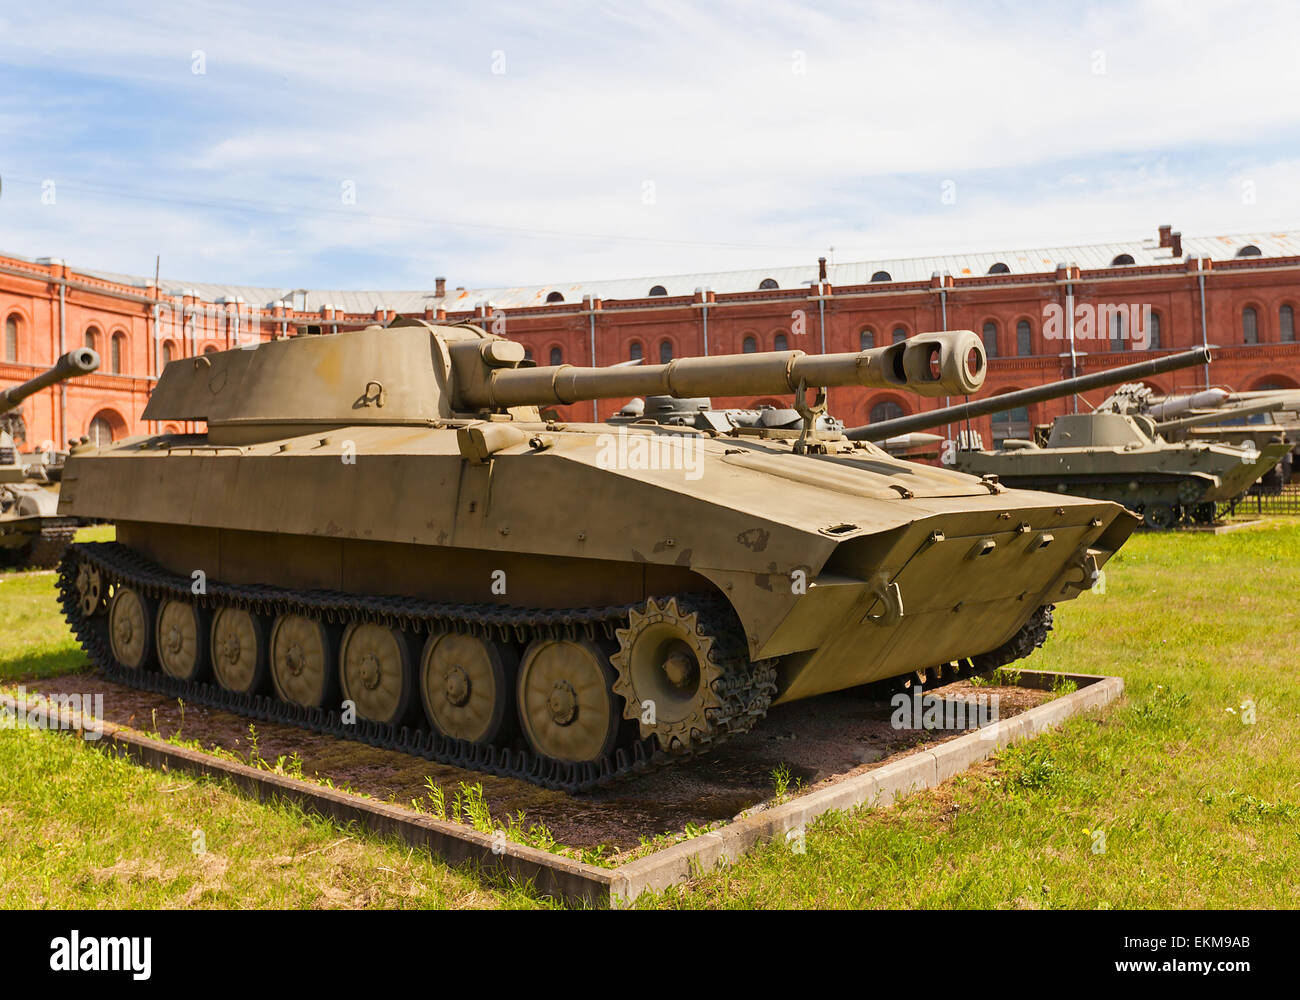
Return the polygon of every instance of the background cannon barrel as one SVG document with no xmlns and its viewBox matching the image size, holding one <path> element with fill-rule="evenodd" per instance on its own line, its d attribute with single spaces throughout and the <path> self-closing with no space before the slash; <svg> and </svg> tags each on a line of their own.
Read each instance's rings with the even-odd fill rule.
<svg viewBox="0 0 1300 1000">
<path fill-rule="evenodd" d="M 982 385 L 987 363 L 982 342 L 971 330 L 919 334 L 895 345 L 858 352 L 818 355 L 795 351 L 683 358 L 659 365 L 600 368 L 568 366 L 498 369 L 478 386 L 465 389 L 461 401 L 472 408 L 497 408 L 528 405 L 558 405 L 605 398 L 661 396 L 686 397 L 791 394 L 803 383 L 808 388 L 850 386 L 893 388 L 929 396 L 968 394 Z"/>
<path fill-rule="evenodd" d="M 31 380 L 0 392 L 0 413 L 6 412 L 15 408 L 30 396 L 50 386 L 77 376 L 88 374 L 96 370 L 100 363 L 99 355 L 93 349 L 82 347 L 66 353 L 50 368 Z"/>
<path fill-rule="evenodd" d="M 845 432 L 849 438 L 855 440 L 878 441 L 901 434 L 929 429 L 947 423 L 956 423 L 967 419 L 1005 411 L 1033 403 L 1062 397 L 1092 389 L 1112 386 L 1169 371 L 1209 363 L 1211 359 L 1209 348 L 1198 348 L 1193 350 L 991 397 L 984 399 L 853 428 Z"/>
<path fill-rule="evenodd" d="M 1221 424 L 1240 418 L 1281 410 L 1285 404 L 1284 399 L 1267 399 L 1240 406 L 1193 414 L 1175 419 L 1161 421 L 1156 424 L 1156 432 L 1163 433 L 1186 429 L 1199 426 Z"/>
<path fill-rule="evenodd" d="M 1221 407 L 1229 400 L 1230 394 L 1222 388 L 1211 388 L 1196 393 L 1167 397 L 1158 402 L 1150 404 L 1145 413 L 1156 421 L 1171 420 L 1199 410 Z"/>
</svg>

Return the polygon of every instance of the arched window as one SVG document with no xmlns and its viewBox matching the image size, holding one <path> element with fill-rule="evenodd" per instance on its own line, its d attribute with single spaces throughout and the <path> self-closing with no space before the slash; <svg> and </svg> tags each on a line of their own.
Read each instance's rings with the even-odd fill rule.
<svg viewBox="0 0 1300 1000">
<path fill-rule="evenodd" d="M 988 269 L 988 274 L 1005 274 L 1010 273 L 1009 266 L 1001 262 L 996 262 Z"/>
<path fill-rule="evenodd" d="M 904 409 L 895 401 L 883 401 L 873 406 L 870 411 L 869 422 L 874 424 L 904 416 Z"/>
<path fill-rule="evenodd" d="M 1152 310 L 1144 312 L 1147 319 L 1147 337 L 1148 349 L 1158 349 L 1161 345 L 1161 327 L 1160 314 Z"/>
<path fill-rule="evenodd" d="M 1236 257 L 1249 257 L 1262 255 L 1261 249 L 1257 246 L 1252 244 L 1248 244 L 1240 248 L 1236 253 Z"/>
<path fill-rule="evenodd" d="M 209 345 L 204 348 L 203 353 L 205 355 L 214 354 L 218 352 L 218 348 L 213 345 Z M 527 356 L 531 358 L 531 353 L 530 349 L 526 349 Z"/>
<path fill-rule="evenodd" d="M 92 420 L 89 426 L 88 435 L 92 443 L 99 446 L 111 443 L 113 439 L 113 426 L 103 415 L 96 415 Z"/>
<path fill-rule="evenodd" d="M 1124 253 L 1116 256 L 1112 261 L 1112 266 L 1117 266 L 1132 265 L 1136 262 L 1130 254 Z"/>
<path fill-rule="evenodd" d="M 558 291 L 552 291 L 546 295 L 546 303 L 557 303 L 565 301 L 562 293 Z"/>
<path fill-rule="evenodd" d="M 997 344 L 998 336 L 998 331 L 997 324 L 993 321 L 986 321 L 983 325 L 982 336 L 986 357 L 993 358 L 998 356 Z"/>
<path fill-rule="evenodd" d="M 1282 342 L 1295 342 L 1294 319 L 1294 308 L 1290 305 L 1282 305 L 1279 311 L 1279 340 Z"/>
<path fill-rule="evenodd" d="M 563 364 L 563 356 L 562 349 L 558 346 L 550 348 L 549 359 L 549 364 L 552 366 L 557 366 Z"/>
<path fill-rule="evenodd" d="M 1032 354 L 1032 329 L 1029 321 L 1021 319 L 1017 324 L 1016 330 L 1017 340 L 1017 353 L 1021 356 L 1028 356 Z"/>
<path fill-rule="evenodd" d="M 629 360 L 639 361 L 643 359 L 643 346 L 640 341 L 633 340 L 629 346 Z"/>
<path fill-rule="evenodd" d="M 1027 407 L 1019 407 L 992 416 L 992 434 L 994 446 L 999 447 L 1007 438 L 1025 439 L 1029 438 L 1031 432 Z"/>
<path fill-rule="evenodd" d="M 673 359 L 673 348 L 671 342 L 667 340 L 663 340 L 659 347 L 660 364 L 665 364 Z"/>
<path fill-rule="evenodd" d="M 27 426 L 22 414 L 16 411 L 12 411 L 7 415 L 9 431 L 12 437 L 18 446 L 20 451 L 25 449 L 24 447 L 27 441 Z"/>
<path fill-rule="evenodd" d="M 773 346 L 774 351 L 784 351 L 788 350 L 788 341 L 785 334 L 777 334 L 774 339 Z"/>
<path fill-rule="evenodd" d="M 892 277 L 888 271 L 881 270 L 873 273 L 871 280 L 873 282 L 887 282 L 892 281 Z"/>
<path fill-rule="evenodd" d="M 110 369 L 113 374 L 121 374 L 123 370 L 125 339 L 125 335 L 121 333 L 116 333 L 111 337 L 110 348 Z"/>
<path fill-rule="evenodd" d="M 907 330 L 901 325 L 894 328 L 892 332 L 892 343 L 896 344 L 904 341 L 907 336 Z"/>
<path fill-rule="evenodd" d="M 1124 351 L 1126 346 L 1126 317 L 1124 309 L 1117 309 L 1111 313 L 1109 321 L 1110 335 L 1110 347 L 1112 351 L 1117 352 Z"/>
<path fill-rule="evenodd" d="M 869 350 L 875 348 L 875 337 L 874 330 L 869 329 L 863 329 L 860 333 L 860 350 Z"/>
<path fill-rule="evenodd" d="M 169 342 L 164 342 L 162 350 L 162 361 L 164 366 L 170 363 L 173 359 L 173 345 Z"/>
<path fill-rule="evenodd" d="M 742 343 L 742 353 L 757 353 L 757 347 L 756 338 L 752 336 L 746 336 Z"/>
<path fill-rule="evenodd" d="M 665 296 L 668 294 L 665 287 L 657 284 L 651 287 L 649 291 L 649 296 Z"/>
<path fill-rule="evenodd" d="M 1245 307 L 1242 313 L 1242 322 L 1243 342 L 1247 344 L 1254 344 L 1258 343 L 1258 336 L 1257 313 L 1253 307 Z"/>
<path fill-rule="evenodd" d="M 85 334 L 85 347 L 99 351 L 100 345 L 99 341 L 100 337 L 100 332 L 98 328 L 92 325 L 87 328 Z"/>
<path fill-rule="evenodd" d="M 778 283 L 773 279 L 769 277 L 764 279 L 760 282 L 759 289 L 762 290 L 769 290 L 778 289 L 779 287 Z"/>
<path fill-rule="evenodd" d="M 531 347 L 526 346 L 524 352 L 525 360 L 529 361 L 531 362 L 535 360 L 533 352 Z M 206 349 L 204 353 L 209 353 Z"/>
<path fill-rule="evenodd" d="M 6 361 L 18 361 L 18 341 L 19 321 L 17 315 L 11 315 L 5 320 L 4 341 L 4 357 Z"/>
</svg>

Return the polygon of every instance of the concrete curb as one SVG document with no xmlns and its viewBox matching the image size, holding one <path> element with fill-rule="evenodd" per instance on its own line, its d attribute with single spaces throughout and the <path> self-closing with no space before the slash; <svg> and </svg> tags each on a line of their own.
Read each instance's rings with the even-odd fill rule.
<svg viewBox="0 0 1300 1000">
<path fill-rule="evenodd" d="M 531 880 L 540 892 L 575 902 L 601 906 L 609 900 L 612 871 L 479 832 L 466 825 L 445 821 L 402 807 L 166 743 L 104 721 L 102 738 L 88 743 L 107 752 L 156 769 L 229 780 L 240 791 L 262 801 L 285 801 L 342 823 L 355 822 L 373 832 L 395 837 L 410 845 L 424 849 L 453 865 L 473 863 L 486 870 L 497 868 L 522 881 Z M 46 727 L 77 734 L 81 729 L 80 720 L 74 717 Z M 0 706 L 15 714 L 19 708 L 12 697 L 0 693 Z M 30 719 L 46 719 L 47 713 L 27 710 Z"/>
<path fill-rule="evenodd" d="M 454 865 L 469 862 L 486 869 L 500 869 L 519 880 L 531 880 L 539 891 L 573 902 L 624 908 L 646 891 L 661 891 L 738 858 L 758 845 L 800 830 L 824 812 L 862 806 L 885 807 L 906 794 L 938 785 L 1010 744 L 1021 742 L 1076 715 L 1109 704 L 1124 692 L 1123 678 L 1026 670 L 1019 673 L 1019 686 L 1051 690 L 1061 681 L 1073 681 L 1079 689 L 1015 716 L 855 776 L 813 790 L 784 803 L 744 814 L 725 826 L 609 870 L 522 845 L 398 806 L 168 744 L 105 721 L 98 747 L 155 769 L 228 779 L 237 789 L 258 799 L 287 801 L 341 823 L 355 822 L 372 831 L 400 839 Z M 78 732 L 81 720 L 67 718 L 47 728 Z M 15 714 L 20 708 L 11 696 L 0 694 L 0 706 Z M 27 710 L 33 719 L 45 718 L 44 712 Z"/>
</svg>

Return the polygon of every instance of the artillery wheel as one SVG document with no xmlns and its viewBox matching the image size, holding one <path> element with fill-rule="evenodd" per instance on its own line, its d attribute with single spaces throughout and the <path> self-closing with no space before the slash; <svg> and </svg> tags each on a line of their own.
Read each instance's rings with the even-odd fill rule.
<svg viewBox="0 0 1300 1000">
<path fill-rule="evenodd" d="M 515 651 L 490 641 L 462 633 L 435 633 L 427 640 L 420 659 L 419 676 L 421 697 L 428 720 L 440 732 L 451 737 L 477 743 L 495 743 L 502 735 L 507 723 L 512 720 L 512 694 L 518 665 Z"/>
<path fill-rule="evenodd" d="M 661 601 L 651 597 L 642 610 L 631 610 L 628 628 L 616 632 L 621 647 L 612 660 L 619 674 L 613 690 L 624 698 L 624 717 L 639 720 L 642 737 L 654 735 L 663 749 L 681 753 L 713 732 L 713 719 L 722 708 L 723 666 L 713 654 L 715 639 L 702 625 L 697 611 L 683 612 L 676 597 Z"/>
<path fill-rule="evenodd" d="M 309 707 L 324 707 L 334 701 L 338 674 L 335 631 L 327 627 L 323 621 L 290 614 L 278 616 L 273 627 L 270 640 L 270 670 L 275 691 L 281 700 Z"/>
<path fill-rule="evenodd" d="M 615 674 L 608 657 L 595 643 L 588 640 L 568 640 L 541 638 L 529 644 L 522 659 L 517 680 L 517 702 L 520 725 L 529 744 L 536 752 L 555 760 L 576 763 L 598 761 L 614 750 L 621 719 L 613 690 Z"/>
<path fill-rule="evenodd" d="M 120 664 L 132 670 L 141 670 L 149 665 L 154 652 L 153 629 L 155 603 L 152 599 L 130 587 L 119 586 L 113 596 L 108 610 L 110 643 L 114 657 Z"/>
<path fill-rule="evenodd" d="M 1192 511 L 1192 516 L 1194 521 L 1201 524 L 1213 524 L 1217 518 L 1217 505 L 1213 502 L 1206 501 L 1196 505 Z"/>
<path fill-rule="evenodd" d="M 75 583 L 78 609 L 84 617 L 91 618 L 104 610 L 107 604 L 106 591 L 102 574 L 99 569 L 88 562 L 82 560 L 78 565 Z"/>
<path fill-rule="evenodd" d="M 1177 513 L 1171 505 L 1163 503 L 1153 503 L 1147 505 L 1144 511 L 1144 518 L 1146 522 L 1152 529 L 1162 531 L 1170 529 L 1178 520 Z"/>
<path fill-rule="evenodd" d="M 396 725 L 405 720 L 413 703 L 414 693 L 414 674 L 407 636 L 400 631 L 374 623 L 364 622 L 349 624 L 340 643 L 339 674 L 342 697 L 356 704 L 358 717 L 370 721 Z"/>
<path fill-rule="evenodd" d="M 200 679 L 207 674 L 209 665 L 209 612 L 186 601 L 169 598 L 162 603 L 159 609 L 155 633 L 159 664 L 167 674 L 180 680 L 191 681 Z"/>
<path fill-rule="evenodd" d="M 241 694 L 254 694 L 262 688 L 268 671 L 268 659 L 264 625 L 261 617 L 243 609 L 227 607 L 218 611 L 212 623 L 210 652 L 213 669 L 218 684 L 224 689 Z"/>
</svg>

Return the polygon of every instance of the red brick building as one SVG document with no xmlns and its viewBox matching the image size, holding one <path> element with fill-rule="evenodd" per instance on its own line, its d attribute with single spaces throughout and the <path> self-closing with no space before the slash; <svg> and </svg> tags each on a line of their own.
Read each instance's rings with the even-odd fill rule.
<svg viewBox="0 0 1300 1000">
<path fill-rule="evenodd" d="M 320 291 L 213 285 L 186 287 L 124 275 L 74 269 L 62 261 L 0 255 L 0 387 L 26 380 L 73 346 L 93 345 L 104 357 L 100 372 L 27 401 L 21 410 L 28 449 L 88 434 L 119 436 L 154 431 L 139 419 L 158 373 L 167 360 L 292 334 L 301 327 L 328 334 L 403 315 L 476 322 L 525 343 L 539 364 L 605 365 L 640 357 L 646 364 L 681 356 L 784 349 L 847 352 L 931 330 L 970 329 L 984 336 L 991 358 L 983 396 L 1133 361 L 1138 350 L 1176 351 L 1207 343 L 1220 346 L 1210 370 L 1190 369 L 1149 380 L 1161 392 L 1179 392 L 1213 384 L 1237 390 L 1300 386 L 1300 347 L 1295 338 L 1295 316 L 1300 304 L 1300 232 L 1185 238 L 1163 225 L 1155 238 L 1138 242 L 772 269 L 487 290 L 446 289 L 442 278 L 428 291 Z M 850 425 L 944 403 L 889 391 L 832 389 L 830 411 Z M 975 425 L 987 439 L 1026 435 L 1025 424 L 1046 422 L 1072 404 L 1064 399 Z M 570 406 L 564 416 L 582 420 L 614 413 L 622 400 Z M 718 400 L 737 406 L 778 400 Z"/>
</svg>

